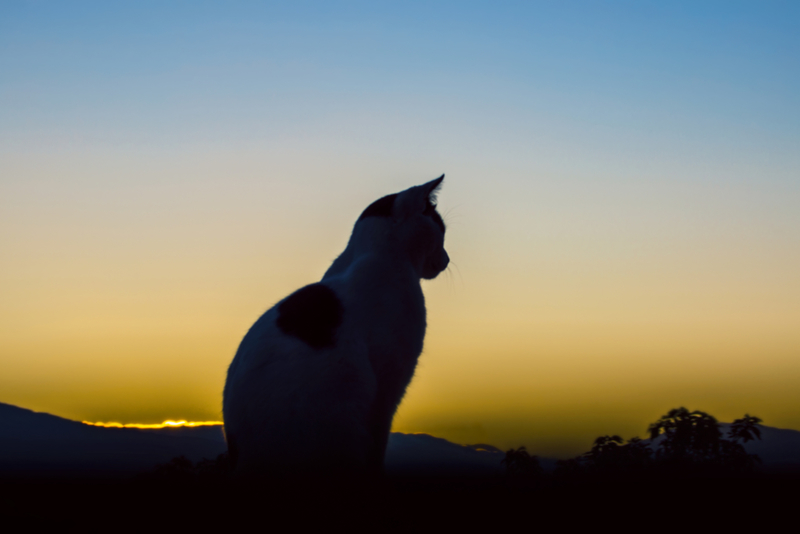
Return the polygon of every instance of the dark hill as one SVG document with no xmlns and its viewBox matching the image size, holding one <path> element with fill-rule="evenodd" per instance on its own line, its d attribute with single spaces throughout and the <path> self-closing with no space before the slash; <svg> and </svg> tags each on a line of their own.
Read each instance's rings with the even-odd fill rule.
<svg viewBox="0 0 800 534">
<path fill-rule="evenodd" d="M 6 404 L 0 403 L 0 473 L 6 476 L 116 476 L 146 471 L 177 456 L 183 455 L 193 461 L 214 457 L 226 450 L 221 427 L 203 427 L 149 430 L 95 427 L 44 413 L 40 413 Z"/>
<path fill-rule="evenodd" d="M 148 471 L 179 456 L 184 456 L 193 462 L 206 458 L 213 459 L 227 450 L 222 430 L 219 426 L 185 427 L 153 429 L 111 428 L 95 427 L 55 416 L 0 403 L 0 476 L 124 476 Z M 427 434 L 413 434 L 391 433 L 387 452 L 386 471 L 396 475 L 488 475 L 501 473 L 503 453 L 497 450 L 486 450 L 487 446 L 477 447 L 462 446 Z"/>
<path fill-rule="evenodd" d="M 226 450 L 222 429 L 218 426 L 184 427 L 156 429 L 112 428 L 95 427 L 59 417 L 0 403 L 0 476 L 112 477 L 127 476 L 152 470 L 156 465 L 166 463 L 177 456 L 185 456 L 194 463 L 205 458 L 213 459 Z M 462 446 L 427 434 L 391 433 L 387 451 L 386 470 L 391 475 L 490 475 L 503 473 L 503 452 L 489 445 Z M 746 443 L 747 452 L 761 456 L 763 470 L 770 472 L 800 472 L 800 431 L 760 426 L 763 440 Z M 554 460 L 541 459 L 542 466 L 549 471 L 554 467 Z M 727 434 L 727 425 L 722 424 L 722 431 Z"/>
</svg>

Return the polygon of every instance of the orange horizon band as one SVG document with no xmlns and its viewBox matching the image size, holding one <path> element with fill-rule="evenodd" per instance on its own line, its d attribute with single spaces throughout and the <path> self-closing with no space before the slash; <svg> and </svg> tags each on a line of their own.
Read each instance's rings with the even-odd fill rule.
<svg viewBox="0 0 800 534">
<path fill-rule="evenodd" d="M 223 421 L 208 421 L 192 422 L 184 420 L 177 421 L 168 420 L 162 423 L 150 424 L 130 423 L 126 424 L 115 422 L 98 422 L 82 421 L 83 424 L 108 428 L 129 428 L 150 429 L 154 429 L 172 427 L 177 427 L 218 426 L 223 426 Z"/>
</svg>

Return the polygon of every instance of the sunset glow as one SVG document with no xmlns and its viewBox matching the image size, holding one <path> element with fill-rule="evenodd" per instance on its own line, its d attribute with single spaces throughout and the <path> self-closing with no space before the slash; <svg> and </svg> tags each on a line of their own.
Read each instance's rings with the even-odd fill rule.
<svg viewBox="0 0 800 534">
<path fill-rule="evenodd" d="M 98 422 L 82 421 L 83 424 L 108 428 L 127 428 L 150 429 L 185 427 L 212 426 L 220 426 L 224 423 L 220 421 L 214 421 L 192 422 L 183 420 L 179 421 L 175 421 L 167 420 L 162 423 L 152 424 L 128 423 L 125 424 L 116 422 Z"/>
<path fill-rule="evenodd" d="M 427 433 L 463 444 L 483 443 L 561 457 L 583 453 L 597 435 L 643 436 L 648 424 L 675 407 L 706 411 L 727 422 L 749 412 L 775 427 L 800 429 L 800 30 L 800 2 L 402 2 L 398 3 L 148 2 L 2 2 L 0 10 L 0 401 L 98 426 L 153 428 L 220 424 L 226 371 L 244 335 L 261 314 L 293 291 L 318 280 L 345 246 L 358 215 L 376 199 L 446 174 L 438 205 L 447 226 L 445 244 L 452 266 L 435 280 L 424 281 L 428 331 L 419 365 L 394 420 L 394 431 Z M 165 421 L 156 425 L 89 421 Z"/>
</svg>

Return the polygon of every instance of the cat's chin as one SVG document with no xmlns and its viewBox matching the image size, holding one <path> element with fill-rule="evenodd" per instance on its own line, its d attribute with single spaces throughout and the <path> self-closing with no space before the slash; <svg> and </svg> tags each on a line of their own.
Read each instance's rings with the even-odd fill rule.
<svg viewBox="0 0 800 534">
<path fill-rule="evenodd" d="M 449 264 L 449 257 L 443 249 L 441 257 L 437 259 L 439 261 L 431 260 L 426 261 L 421 274 L 421 279 L 431 280 L 437 277 L 440 273 L 446 269 Z"/>
</svg>

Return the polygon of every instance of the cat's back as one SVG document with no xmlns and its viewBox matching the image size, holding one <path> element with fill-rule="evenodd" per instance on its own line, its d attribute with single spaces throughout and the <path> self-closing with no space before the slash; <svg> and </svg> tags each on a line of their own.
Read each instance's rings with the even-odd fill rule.
<svg viewBox="0 0 800 534">
<path fill-rule="evenodd" d="M 241 386 L 248 390 L 248 382 L 260 390 L 281 389 L 282 385 L 289 387 L 287 380 L 292 373 L 297 374 L 291 386 L 296 390 L 299 385 L 295 381 L 313 378 L 313 368 L 323 367 L 332 361 L 340 360 L 351 353 L 342 349 L 345 344 L 351 349 L 355 341 L 342 333 L 346 315 L 345 303 L 334 286 L 341 286 L 341 280 L 333 280 L 326 283 L 320 282 L 307 285 L 290 294 L 264 313 L 253 325 L 244 337 L 230 366 L 224 394 L 226 402 Z"/>
<path fill-rule="evenodd" d="M 262 315 L 251 327 L 242 340 L 229 370 L 235 373 L 248 371 L 255 367 L 288 359 L 290 355 L 298 351 L 323 349 L 332 347 L 336 329 L 341 322 L 343 311 L 341 301 L 333 290 L 325 284 L 315 282 L 294 292 L 280 301 Z"/>
<path fill-rule="evenodd" d="M 319 444 L 327 441 L 329 451 L 351 451 L 358 459 L 364 455 L 361 442 L 369 439 L 360 428 L 344 433 L 340 430 L 350 425 L 358 427 L 364 419 L 375 390 L 375 381 L 370 368 L 365 345 L 358 337 L 346 333 L 346 305 L 332 285 L 343 285 L 341 280 L 330 283 L 314 283 L 297 290 L 264 313 L 245 335 L 229 368 L 223 396 L 223 410 L 229 443 L 235 440 L 238 455 L 245 469 L 252 468 L 252 458 L 260 461 L 271 456 L 287 458 L 319 453 Z M 335 435 L 346 437 L 347 443 L 335 446 Z"/>
</svg>

